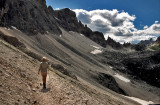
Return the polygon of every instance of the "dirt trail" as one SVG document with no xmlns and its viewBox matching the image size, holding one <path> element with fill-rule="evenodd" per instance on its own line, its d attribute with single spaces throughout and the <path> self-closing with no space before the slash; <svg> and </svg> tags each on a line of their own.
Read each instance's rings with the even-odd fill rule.
<svg viewBox="0 0 160 105">
<path fill-rule="evenodd" d="M 41 84 L 40 86 L 41 80 L 41 76 L 37 74 L 40 62 L 30 57 L 9 44 L 1 40 L 0 41 L 0 93 L 0 101 L 1 105 L 7 105 L 5 104 L 12 105 L 25 105 L 23 104 L 30 105 L 34 104 L 37 105 L 107 105 L 133 105 L 131 104 L 123 101 L 119 99 L 120 100 L 118 100 L 112 96 L 102 94 L 93 89 L 90 88 L 82 84 L 81 83 L 59 73 L 55 72 L 57 70 L 53 70 L 48 73 L 50 77 L 47 81 L 47 89 L 43 90 Z"/>
</svg>

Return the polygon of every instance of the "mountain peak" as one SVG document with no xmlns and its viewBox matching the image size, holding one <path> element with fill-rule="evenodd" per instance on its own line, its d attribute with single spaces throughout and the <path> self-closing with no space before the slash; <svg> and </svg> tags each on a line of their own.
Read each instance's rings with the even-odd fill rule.
<svg viewBox="0 0 160 105">
<path fill-rule="evenodd" d="M 88 25 L 84 25 L 81 23 L 82 22 L 78 20 L 76 16 L 76 13 L 68 8 L 65 8 L 61 10 L 56 10 L 54 13 L 55 16 L 58 20 L 59 18 L 58 22 L 60 26 L 64 28 L 64 29 L 68 31 L 72 31 L 80 33 L 84 35 L 90 39 L 104 47 L 106 47 L 106 44 L 105 39 L 103 33 L 99 32 L 98 31 L 94 32 L 88 27 L 86 26 Z"/>
<path fill-rule="evenodd" d="M 122 45 L 118 42 L 117 42 L 110 37 L 108 35 L 108 39 L 106 41 L 106 45 L 108 45 L 115 49 L 121 49 L 122 47 Z"/>
</svg>

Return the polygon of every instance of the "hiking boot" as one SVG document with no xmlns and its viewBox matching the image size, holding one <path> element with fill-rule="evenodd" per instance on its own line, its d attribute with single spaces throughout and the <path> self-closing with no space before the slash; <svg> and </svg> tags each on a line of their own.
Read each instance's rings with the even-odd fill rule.
<svg viewBox="0 0 160 105">
<path fill-rule="evenodd" d="M 46 89 L 46 83 L 43 83 L 43 89 Z"/>
</svg>

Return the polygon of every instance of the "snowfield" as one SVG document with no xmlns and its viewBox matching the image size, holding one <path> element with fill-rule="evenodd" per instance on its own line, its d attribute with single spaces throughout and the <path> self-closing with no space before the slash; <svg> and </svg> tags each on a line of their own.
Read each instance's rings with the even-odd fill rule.
<svg viewBox="0 0 160 105">
<path fill-rule="evenodd" d="M 114 76 L 125 82 L 128 82 L 126 83 L 130 82 L 130 80 L 126 78 L 121 75 L 117 74 L 114 75 Z"/>
<path fill-rule="evenodd" d="M 97 54 L 102 53 L 102 49 L 99 47 L 93 45 L 89 45 L 91 46 L 96 49 L 90 52 L 90 53 L 95 54 Z"/>
<path fill-rule="evenodd" d="M 147 101 L 134 97 L 132 97 L 124 96 L 131 99 L 141 104 L 142 105 L 144 105 L 155 104 L 151 101 Z"/>
<path fill-rule="evenodd" d="M 21 31 L 19 30 L 15 27 L 15 26 L 11 26 L 12 28 L 18 31 Z"/>
</svg>

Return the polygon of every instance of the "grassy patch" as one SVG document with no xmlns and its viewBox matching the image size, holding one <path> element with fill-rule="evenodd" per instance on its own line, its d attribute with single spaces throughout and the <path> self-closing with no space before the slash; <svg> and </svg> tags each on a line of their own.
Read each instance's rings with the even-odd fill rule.
<svg viewBox="0 0 160 105">
<path fill-rule="evenodd" d="M 155 51 L 160 51 L 160 47 L 157 45 L 153 45 L 155 46 L 150 46 L 149 48 Z"/>
</svg>

